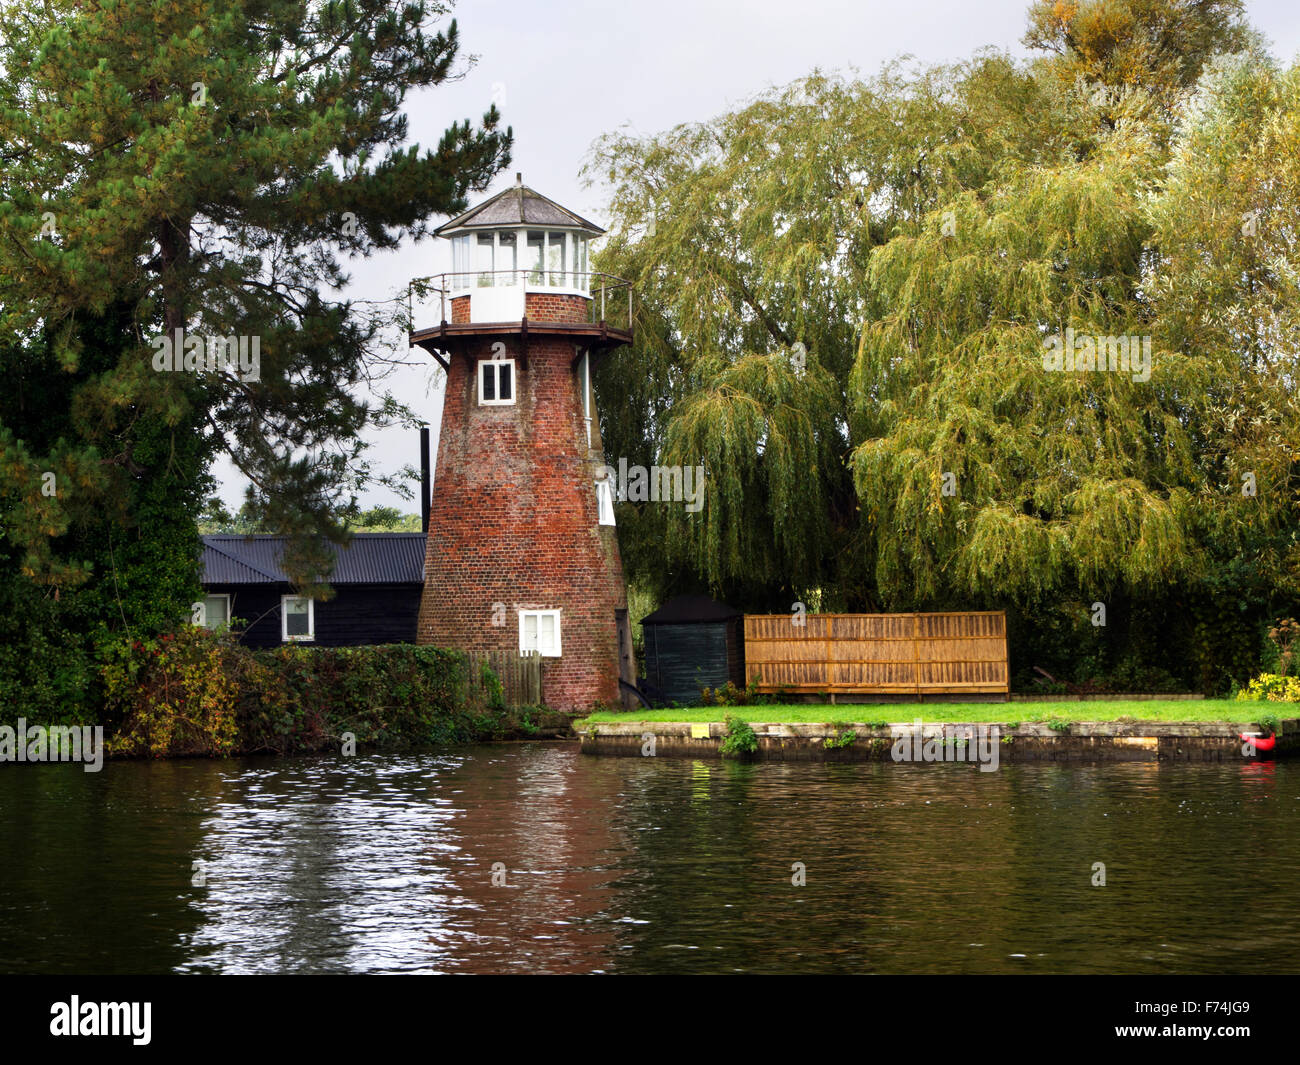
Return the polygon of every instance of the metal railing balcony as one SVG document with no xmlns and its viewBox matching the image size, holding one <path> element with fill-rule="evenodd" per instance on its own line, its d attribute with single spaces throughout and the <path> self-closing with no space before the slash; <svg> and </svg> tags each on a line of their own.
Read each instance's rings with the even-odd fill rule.
<svg viewBox="0 0 1300 1065">
<path fill-rule="evenodd" d="M 580 296 L 588 302 L 587 321 L 593 324 L 625 320 L 628 331 L 632 326 L 633 304 L 632 286 L 629 281 L 604 272 L 582 272 L 540 269 L 515 269 L 511 270 L 448 272 L 411 280 L 408 286 L 408 329 L 417 329 L 417 318 L 432 325 L 448 322 L 449 300 L 463 296 L 471 296 L 471 313 L 475 310 L 472 300 L 476 293 L 505 295 L 503 290 L 520 292 L 517 304 L 522 317 L 527 292 Z M 514 320 L 513 318 L 485 319 L 474 313 L 474 320 Z M 436 305 L 437 317 L 432 323 L 428 322 Z M 498 298 L 492 298 L 493 306 L 503 305 Z"/>
</svg>

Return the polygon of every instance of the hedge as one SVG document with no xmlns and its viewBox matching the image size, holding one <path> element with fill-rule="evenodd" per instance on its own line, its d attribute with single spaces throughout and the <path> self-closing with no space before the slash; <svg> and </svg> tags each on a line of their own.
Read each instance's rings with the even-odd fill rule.
<svg viewBox="0 0 1300 1065">
<path fill-rule="evenodd" d="M 135 641 L 112 648 L 102 667 L 107 745 L 110 754 L 163 756 L 309 752 L 340 749 L 349 733 L 358 748 L 401 749 L 489 738 L 527 726 L 528 717 L 482 699 L 479 688 L 468 683 L 468 662 L 462 653 L 433 647 L 400 644 L 339 648 L 292 645 L 261 651 L 248 650 L 229 635 L 188 626 L 157 640 Z"/>
</svg>

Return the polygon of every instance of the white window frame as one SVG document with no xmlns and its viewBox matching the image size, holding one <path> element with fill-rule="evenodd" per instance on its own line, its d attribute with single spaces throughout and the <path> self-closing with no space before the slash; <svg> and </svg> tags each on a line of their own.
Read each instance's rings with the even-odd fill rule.
<svg viewBox="0 0 1300 1065">
<path fill-rule="evenodd" d="M 517 240 L 516 270 L 528 291 L 590 296 L 590 280 L 587 273 L 589 235 L 577 230 L 540 227 L 534 225 L 521 228 Z M 530 268 L 528 254 L 528 233 L 541 235 L 541 261 L 536 269 Z M 550 262 L 552 248 L 558 249 L 563 261 L 553 269 Z"/>
<path fill-rule="evenodd" d="M 313 642 L 315 638 L 314 623 L 314 600 L 305 596 L 293 595 L 283 595 L 281 599 L 281 634 L 282 642 Z M 287 603 L 291 600 L 305 600 L 308 605 L 307 617 L 308 621 L 308 632 L 304 635 L 289 635 L 287 631 L 287 620 L 288 616 Z"/>
<path fill-rule="evenodd" d="M 543 286 L 547 288 L 565 288 L 564 282 L 565 252 L 567 242 L 563 231 L 543 230 L 544 237 L 543 267 L 544 275 Z M 552 257 L 551 252 L 553 247 L 557 249 L 559 261 L 557 267 L 552 267 L 551 261 Z M 556 241 L 552 241 L 552 237 L 560 238 Z"/>
<path fill-rule="evenodd" d="M 521 608 L 518 612 L 519 618 L 519 645 L 521 654 L 530 653 L 531 649 L 527 648 L 525 642 L 525 618 L 531 616 L 540 619 L 541 616 L 552 616 L 554 620 L 554 642 L 553 649 L 549 650 L 538 648 L 542 657 L 561 657 L 561 610 L 557 609 L 533 610 Z M 538 627 L 540 645 L 540 623 Z"/>
<path fill-rule="evenodd" d="M 496 231 L 475 233 L 471 247 L 472 251 L 474 278 L 474 288 L 494 287 L 497 279 L 495 273 L 498 250 Z"/>
<path fill-rule="evenodd" d="M 533 228 L 526 228 L 520 231 L 520 256 L 519 265 L 526 288 L 536 291 L 546 287 L 546 252 L 547 240 L 546 231 Z M 541 253 L 534 269 L 528 251 L 535 246 L 530 243 L 529 235 L 536 232 L 542 237 L 541 244 L 536 246 Z"/>
<path fill-rule="evenodd" d="M 453 273 L 452 292 L 453 296 L 468 292 L 472 289 L 471 279 L 473 275 L 474 233 L 460 233 L 451 238 L 452 249 Z"/>
<path fill-rule="evenodd" d="M 483 406 L 496 406 L 515 405 L 518 389 L 518 379 L 514 359 L 491 358 L 480 360 L 477 364 L 478 405 Z M 484 390 L 483 385 L 485 372 L 484 368 L 488 366 L 496 367 L 507 364 L 510 368 L 511 384 L 511 397 L 505 400 L 498 398 L 489 400 L 484 398 Z M 494 369 L 495 391 L 499 396 L 500 373 Z"/>
<path fill-rule="evenodd" d="M 616 526 L 613 504 L 613 491 L 610 482 L 607 478 L 595 481 L 598 515 L 598 523 L 603 526 Z"/>
<path fill-rule="evenodd" d="M 564 228 L 558 229 L 526 224 L 518 227 L 507 226 L 487 231 L 476 229 L 451 236 L 452 266 L 450 295 L 454 298 L 484 287 L 502 287 L 522 285 L 528 291 L 591 296 L 589 251 L 592 235 L 580 230 Z M 541 260 L 535 271 L 528 266 L 529 232 L 541 235 Z M 487 272 L 482 263 L 479 248 L 479 237 L 491 234 L 493 272 Z M 559 249 L 564 261 L 561 267 L 551 269 L 550 254 L 553 247 Z M 513 247 L 500 241 L 503 233 L 516 235 Z"/>
<path fill-rule="evenodd" d="M 227 593 L 205 593 L 203 603 L 203 620 L 202 627 L 214 630 L 221 625 L 229 626 L 231 618 L 232 606 L 231 595 Z M 208 599 L 221 599 L 225 601 L 224 618 L 215 624 L 211 624 L 206 605 Z"/>
<path fill-rule="evenodd" d="M 590 397 L 591 389 L 590 366 L 590 355 L 588 350 L 581 349 L 576 345 L 574 346 L 575 358 L 581 358 L 581 406 L 585 429 L 587 448 L 591 448 L 591 408 Z"/>
<path fill-rule="evenodd" d="M 494 231 L 494 254 L 496 266 L 495 286 L 514 286 L 520 283 L 519 264 L 519 231 L 511 229 Z M 514 235 L 513 242 L 503 243 L 501 238 L 506 232 Z M 508 248 L 510 255 L 510 264 L 505 266 L 505 255 Z"/>
</svg>

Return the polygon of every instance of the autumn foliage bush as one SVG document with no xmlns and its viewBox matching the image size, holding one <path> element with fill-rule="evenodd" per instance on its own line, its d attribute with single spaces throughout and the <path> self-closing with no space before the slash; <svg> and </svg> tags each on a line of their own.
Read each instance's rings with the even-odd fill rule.
<svg viewBox="0 0 1300 1065">
<path fill-rule="evenodd" d="M 247 657 L 232 641 L 191 625 L 153 639 L 125 641 L 109 646 L 101 672 L 107 715 L 119 724 L 108 737 L 108 752 L 159 756 L 191 754 L 222 755 L 233 751 L 238 731 L 236 720 L 241 674 L 252 667 Z"/>
<path fill-rule="evenodd" d="M 1267 673 L 1263 673 L 1249 682 L 1248 686 L 1237 693 L 1237 699 L 1242 700 L 1296 703 L 1300 701 L 1300 678 Z"/>
<path fill-rule="evenodd" d="M 1268 647 L 1264 655 L 1265 661 L 1275 664 L 1272 671 L 1267 669 L 1251 680 L 1246 687 L 1237 692 L 1236 699 L 1243 700 L 1294 703 L 1300 703 L 1300 677 L 1291 674 L 1296 642 L 1300 637 L 1300 624 L 1291 618 L 1283 618 L 1267 631 Z"/>
<path fill-rule="evenodd" d="M 339 747 L 349 732 L 360 747 L 396 748 L 472 740 L 499 732 L 508 713 L 503 706 L 487 705 L 470 695 L 465 656 L 445 649 L 407 645 L 325 648 L 296 645 L 260 651 L 241 646 L 232 634 L 187 625 L 156 640 L 122 642 L 107 652 L 102 668 L 109 751 L 114 754 L 164 756 L 307 752 Z"/>
</svg>

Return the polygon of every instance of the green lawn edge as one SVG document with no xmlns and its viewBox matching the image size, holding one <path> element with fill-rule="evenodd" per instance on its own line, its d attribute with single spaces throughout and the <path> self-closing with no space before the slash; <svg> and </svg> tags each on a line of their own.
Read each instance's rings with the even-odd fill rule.
<svg viewBox="0 0 1300 1065">
<path fill-rule="evenodd" d="M 574 723 L 575 728 L 584 724 L 645 722 L 718 723 L 730 715 L 752 723 L 809 724 L 862 724 L 911 722 L 918 717 L 929 723 L 1029 723 L 1053 720 L 1096 723 L 1127 720 L 1193 723 L 1253 724 L 1260 715 L 1276 715 L 1283 704 L 1223 699 L 1198 700 L 1155 700 L 981 703 L 783 704 L 694 707 L 623 711 L 597 711 Z"/>
</svg>

